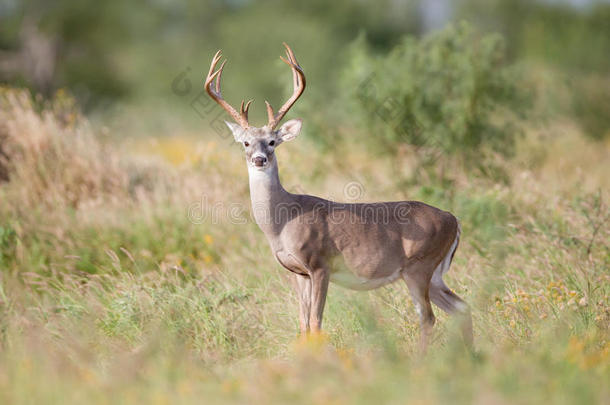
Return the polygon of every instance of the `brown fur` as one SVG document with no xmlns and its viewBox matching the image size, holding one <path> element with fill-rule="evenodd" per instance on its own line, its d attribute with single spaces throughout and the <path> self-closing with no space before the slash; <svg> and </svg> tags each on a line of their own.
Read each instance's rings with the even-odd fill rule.
<svg viewBox="0 0 610 405">
<path fill-rule="evenodd" d="M 418 310 L 422 329 L 422 346 L 426 346 L 435 319 L 430 303 L 430 298 L 444 310 L 452 314 L 460 314 L 469 320 L 469 312 L 465 303 L 442 283 L 431 283 L 433 275 L 446 259 L 448 267 L 457 246 L 459 221 L 451 214 L 418 201 L 404 201 L 357 204 L 338 203 L 313 196 L 288 193 L 282 186 L 279 177 L 275 149 L 280 144 L 299 135 L 301 120 L 287 121 L 278 131 L 265 127 L 244 129 L 235 124 L 228 123 L 237 141 L 243 144 L 250 176 L 250 188 L 254 218 L 267 238 L 274 256 L 282 266 L 295 274 L 295 282 L 300 304 L 300 323 L 302 333 L 320 330 L 328 283 L 335 277 L 352 282 L 349 288 L 360 289 L 376 288 L 401 278 L 406 282 Z M 471 332 L 465 328 L 465 340 L 471 342 Z M 265 163 L 260 165 L 262 157 Z"/>
</svg>

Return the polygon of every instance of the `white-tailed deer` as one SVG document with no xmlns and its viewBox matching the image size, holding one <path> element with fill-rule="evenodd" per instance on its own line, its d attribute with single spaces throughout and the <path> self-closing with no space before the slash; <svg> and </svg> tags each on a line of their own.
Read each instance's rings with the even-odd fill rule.
<svg viewBox="0 0 610 405">
<path fill-rule="evenodd" d="M 313 196 L 292 194 L 286 191 L 280 183 L 277 160 L 274 151 L 282 142 L 294 139 L 300 132 L 302 123 L 301 119 L 291 119 L 276 129 L 281 120 L 305 89 L 305 76 L 290 47 L 285 44 L 287 58 L 280 57 L 292 69 L 294 90 L 292 95 L 275 114 L 267 101 L 268 124 L 259 128 L 250 126 L 248 122 L 248 110 L 252 100 L 241 104 L 239 113 L 222 98 L 220 82 L 225 60 L 216 71 L 221 55 L 221 50 L 214 56 L 204 85 L 210 96 L 230 114 L 236 123 L 227 122 L 236 141 L 244 145 L 249 176 L 250 192 L 254 218 L 265 235 L 278 262 L 294 274 L 300 306 L 300 328 L 302 333 L 320 331 L 329 280 L 352 289 L 365 290 L 377 288 L 402 278 L 406 283 L 420 318 L 422 344 L 425 350 L 435 319 L 429 300 L 448 313 L 461 316 L 464 339 L 470 345 L 472 341 L 472 322 L 468 305 L 444 284 L 442 277 L 449 268 L 460 239 L 460 227 L 457 220 L 452 214 L 420 202 L 407 201 L 353 204 L 333 202 Z"/>
</svg>

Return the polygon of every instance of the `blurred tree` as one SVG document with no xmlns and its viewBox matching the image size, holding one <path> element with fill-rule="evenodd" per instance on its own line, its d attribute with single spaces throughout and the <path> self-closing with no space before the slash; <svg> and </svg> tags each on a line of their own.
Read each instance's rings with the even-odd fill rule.
<svg viewBox="0 0 610 405">
<path fill-rule="evenodd" d="M 541 60 L 551 64 L 585 72 L 610 72 L 610 23 L 610 3 L 597 1 L 585 2 L 579 8 L 562 1 L 557 2 L 521 0 L 461 0 L 457 9 L 455 19 L 466 19 L 481 29 L 501 33 L 507 40 L 509 56 Z"/>
<path fill-rule="evenodd" d="M 22 75 L 25 80 L 30 83 L 37 89 L 45 94 L 49 94 L 52 87 L 57 61 L 58 47 L 56 42 L 39 31 L 37 22 L 31 16 L 26 16 L 23 20 L 18 35 L 19 48 L 12 50 L 2 51 L 0 54 L 0 74 L 8 77 Z"/>
<path fill-rule="evenodd" d="M 90 0 L 25 0 L 0 9 L 3 21 L 0 27 L 0 79 L 4 82 L 27 85 L 48 95 L 57 87 L 67 87 L 89 106 L 100 100 L 129 96 L 153 99 L 166 92 L 173 77 L 187 65 L 202 75 L 207 67 L 211 53 L 222 47 L 233 62 L 226 69 L 231 78 L 227 91 L 229 98 L 234 95 L 278 99 L 283 85 L 277 78 L 280 70 L 269 67 L 269 60 L 278 60 L 282 41 L 289 41 L 307 63 L 308 72 L 320 85 L 331 78 L 324 74 L 328 63 L 362 30 L 367 30 L 373 46 L 387 49 L 402 34 L 418 31 L 417 14 L 411 12 L 419 0 L 364 2 L 314 0 L 310 2 L 270 0 L 262 1 L 213 0 L 174 2 L 162 0 L 108 0 L 101 2 Z M 311 44 L 325 44 L 318 48 Z"/>
<path fill-rule="evenodd" d="M 483 31 L 498 31 L 506 37 L 506 55 L 509 59 L 531 61 L 560 70 L 568 77 L 572 90 L 572 99 L 563 103 L 561 114 L 571 113 L 589 134 L 600 137 L 610 133 L 610 94 L 605 90 L 610 64 L 610 4 L 601 3 L 579 8 L 547 1 L 509 0 L 436 0 L 433 6 L 421 0 L 337 1 L 313 0 L 186 0 L 179 2 L 164 0 L 54 0 L 4 0 L 0 5 L 0 78 L 3 83 L 20 86 L 26 85 L 48 96 L 59 87 L 67 87 L 88 109 L 121 99 L 137 105 L 180 100 L 170 93 L 172 80 L 181 72 L 188 69 L 193 89 L 192 98 L 199 91 L 212 54 L 220 47 L 230 60 L 226 70 L 225 96 L 233 103 L 250 96 L 256 100 L 252 113 L 254 123 L 264 119 L 263 99 L 268 99 L 274 105 L 281 103 L 290 89 L 290 75 L 278 57 L 282 51 L 281 42 L 286 41 L 293 47 L 309 79 L 306 102 L 298 104 L 294 112 L 324 116 L 319 107 L 340 96 L 345 89 L 335 85 L 341 78 L 343 61 L 358 34 L 364 32 L 368 57 L 386 53 L 397 45 L 406 34 L 420 37 L 435 7 L 443 7 L 439 24 L 453 12 L 453 19 L 464 18 Z M 363 59 L 365 67 L 370 61 Z"/>
<path fill-rule="evenodd" d="M 121 10 L 116 0 L 100 3 L 88 0 L 75 3 L 66 1 L 47 2 L 38 0 L 27 0 L 20 3 L 9 17 L 19 22 L 10 26 L 14 29 L 19 29 L 17 35 L 3 32 L 3 36 L 14 39 L 9 45 L 12 49 L 12 54 L 5 61 L 3 72 L 5 78 L 12 80 L 23 80 L 26 84 L 48 95 L 57 86 L 68 86 L 78 93 L 90 92 L 102 96 L 114 97 L 125 93 L 125 87 L 114 73 L 108 51 L 112 46 L 113 41 L 118 41 L 125 36 L 124 25 L 120 18 Z M 100 30 L 106 24 L 114 28 Z"/>
<path fill-rule="evenodd" d="M 25 0 L 4 11 L 4 23 L 0 33 L 0 45 L 3 49 L 0 73 L 4 82 L 22 82 L 47 95 L 59 87 L 67 87 L 86 104 L 92 104 L 103 99 L 113 99 L 127 95 L 135 89 L 130 80 L 130 69 L 140 66 L 139 60 L 166 52 L 160 47 L 153 47 L 159 40 L 170 34 L 176 26 L 176 18 L 181 14 L 187 14 L 189 9 L 195 9 L 201 15 L 213 16 L 214 8 L 206 9 L 207 2 L 191 2 L 186 6 L 174 6 L 162 1 L 135 0 L 127 2 L 119 0 L 108 0 L 101 2 L 90 0 L 61 0 L 50 2 L 43 0 Z M 212 19 L 201 18 L 198 23 L 209 23 Z M 209 25 L 202 24 L 203 29 L 198 31 L 205 33 Z M 142 76 L 147 76 L 145 72 L 139 71 Z"/>
<path fill-rule="evenodd" d="M 512 59 L 536 63 L 557 71 L 556 75 L 565 77 L 565 81 L 569 83 L 571 98 L 564 107 L 557 111 L 558 115 L 572 115 L 579 123 L 587 135 L 599 139 L 610 135 L 610 96 L 608 76 L 610 72 L 610 3 L 601 1 L 585 1 L 576 6 L 563 1 L 495 0 L 462 0 L 459 5 L 456 18 L 465 18 L 484 30 L 500 32 L 507 38 L 508 54 Z"/>
<path fill-rule="evenodd" d="M 351 106 L 349 116 L 368 131 L 367 139 L 373 139 L 377 146 L 385 145 L 388 151 L 399 150 L 402 144 L 417 148 L 422 165 L 433 164 L 439 153 L 461 157 L 467 166 L 478 167 L 486 160 L 482 157 L 488 152 L 510 155 L 514 152 L 514 141 L 519 132 L 515 114 L 526 110 L 528 103 L 527 94 L 521 91 L 517 74 L 507 63 L 502 38 L 498 35 L 479 36 L 465 22 L 419 39 L 407 37 L 388 54 L 373 58 L 362 37 L 352 45 L 350 61 L 342 77 L 341 86 L 345 105 Z"/>
</svg>

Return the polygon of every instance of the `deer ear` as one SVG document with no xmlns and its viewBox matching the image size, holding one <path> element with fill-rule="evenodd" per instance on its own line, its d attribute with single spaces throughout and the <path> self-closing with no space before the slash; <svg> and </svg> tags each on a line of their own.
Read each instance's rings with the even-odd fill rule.
<svg viewBox="0 0 610 405">
<path fill-rule="evenodd" d="M 302 123 L 302 119 L 293 119 L 284 123 L 280 128 L 278 132 L 279 136 L 281 137 L 282 141 L 288 141 L 293 139 L 297 137 L 301 131 Z"/>
<path fill-rule="evenodd" d="M 232 122 L 226 121 L 225 120 L 225 124 L 228 126 L 232 133 L 236 142 L 242 142 L 244 137 L 245 131 L 240 125 Z"/>
</svg>

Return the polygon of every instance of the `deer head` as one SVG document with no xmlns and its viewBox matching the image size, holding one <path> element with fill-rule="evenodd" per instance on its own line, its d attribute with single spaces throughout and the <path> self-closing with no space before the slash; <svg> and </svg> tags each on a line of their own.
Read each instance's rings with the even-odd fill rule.
<svg viewBox="0 0 610 405">
<path fill-rule="evenodd" d="M 275 114 L 271 106 L 266 100 L 268 123 L 261 127 L 250 126 L 248 120 L 248 111 L 253 99 L 246 103 L 242 100 L 239 113 L 227 102 L 223 98 L 221 92 L 221 77 L 226 59 L 216 71 L 216 66 L 222 57 L 220 49 L 214 56 L 205 83 L 205 88 L 210 97 L 229 113 L 235 122 L 224 121 L 232 132 L 236 142 L 241 143 L 244 147 L 248 166 L 260 170 L 264 170 L 275 163 L 274 149 L 283 142 L 294 139 L 300 132 L 303 122 L 299 119 L 293 119 L 286 122 L 278 129 L 276 128 L 281 120 L 303 92 L 306 84 L 304 72 L 298 63 L 290 47 L 284 42 L 287 58 L 280 56 L 281 60 L 290 66 L 293 74 L 293 94 Z"/>
</svg>

